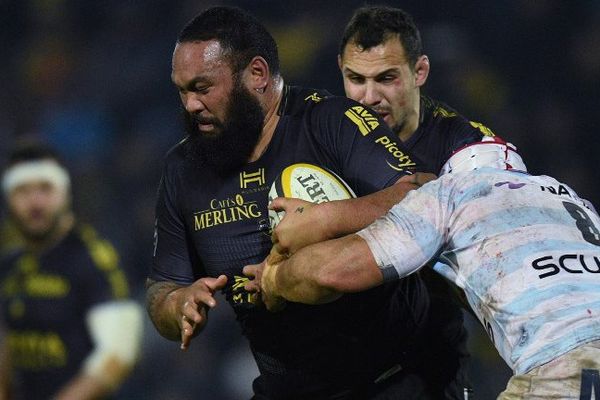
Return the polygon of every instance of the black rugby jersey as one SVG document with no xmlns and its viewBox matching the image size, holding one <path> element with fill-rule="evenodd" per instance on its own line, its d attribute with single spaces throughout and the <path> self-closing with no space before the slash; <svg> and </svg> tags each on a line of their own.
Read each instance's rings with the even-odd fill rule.
<svg viewBox="0 0 600 400">
<path fill-rule="evenodd" d="M 359 197 L 389 186 L 409 171 L 421 170 L 419 162 L 405 151 L 400 142 L 373 112 L 347 98 L 330 96 L 324 92 L 286 86 L 279 113 L 281 117 L 268 148 L 260 158 L 224 178 L 208 170 L 195 170 L 186 163 L 182 142 L 168 153 L 158 196 L 154 259 L 149 278 L 187 285 L 204 276 L 228 275 L 228 283 L 225 292 L 249 341 L 261 374 L 261 386 L 268 398 L 318 398 L 373 380 L 388 368 L 402 361 L 401 355 L 423 320 L 428 306 L 428 299 L 419 277 L 415 276 L 358 294 L 344 296 L 333 303 L 317 306 L 289 303 L 282 312 L 272 313 L 251 303 L 251 296 L 242 289 L 245 279 L 241 269 L 246 265 L 262 262 L 271 249 L 267 203 L 268 192 L 273 180 L 288 165 L 301 162 L 328 168 L 345 180 Z"/>
<path fill-rule="evenodd" d="M 72 231 L 54 247 L 38 255 L 23 250 L 8 256 L 1 262 L 0 297 L 1 311 L 7 330 L 5 338 L 12 362 L 13 381 L 18 399 L 48 399 L 79 372 L 83 361 L 94 347 L 87 328 L 85 317 L 87 310 L 100 303 L 125 298 L 129 291 L 124 273 L 118 266 L 118 255 L 109 243 L 98 238 L 91 227 L 83 227 Z"/>
<path fill-rule="evenodd" d="M 422 162 L 427 169 L 437 174 L 454 151 L 467 144 L 479 141 L 485 136 L 494 136 L 493 132 L 481 123 L 470 121 L 445 104 L 425 96 L 421 96 L 420 109 L 420 119 L 418 128 L 409 139 L 404 142 L 405 147 Z"/>
</svg>

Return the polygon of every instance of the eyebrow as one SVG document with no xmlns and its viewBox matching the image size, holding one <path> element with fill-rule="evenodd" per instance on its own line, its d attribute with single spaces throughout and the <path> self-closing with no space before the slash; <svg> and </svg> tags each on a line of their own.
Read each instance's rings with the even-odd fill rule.
<svg viewBox="0 0 600 400">
<path fill-rule="evenodd" d="M 374 78 L 378 78 L 390 73 L 398 73 L 399 69 L 395 67 L 393 67 L 377 73 L 374 77 Z M 347 74 L 352 74 L 358 76 L 364 77 L 366 76 L 351 69 L 352 68 L 345 67 L 344 69 L 344 73 Z"/>
<path fill-rule="evenodd" d="M 180 87 L 187 89 L 195 88 L 194 87 L 195 85 L 199 83 L 205 84 L 206 83 L 211 83 L 211 81 L 209 78 L 201 76 L 196 76 L 189 81 L 184 85 L 183 86 L 179 86 L 173 79 L 171 79 L 174 85 L 179 88 Z"/>
</svg>

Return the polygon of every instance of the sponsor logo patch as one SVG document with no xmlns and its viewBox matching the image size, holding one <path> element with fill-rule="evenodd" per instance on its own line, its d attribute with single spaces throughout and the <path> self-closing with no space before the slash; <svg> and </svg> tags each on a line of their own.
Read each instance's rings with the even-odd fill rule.
<svg viewBox="0 0 600 400">
<path fill-rule="evenodd" d="M 259 168 L 257 172 L 250 172 L 242 171 L 240 174 L 240 189 L 244 189 L 248 188 L 250 184 L 254 184 L 260 186 L 265 184 L 265 168 Z"/>
<path fill-rule="evenodd" d="M 361 106 L 353 106 L 344 113 L 352 122 L 358 126 L 359 130 L 363 136 L 367 135 L 379 126 L 379 122 L 377 118 L 372 115 L 368 110 Z"/>
<path fill-rule="evenodd" d="M 392 141 L 389 137 L 385 136 L 381 136 L 374 142 L 383 146 L 387 149 L 390 154 L 394 157 L 396 162 L 393 164 L 386 160 L 387 164 L 393 169 L 399 171 L 403 171 L 408 168 L 415 167 L 416 163 L 412 161 L 410 157 L 399 148 L 397 143 Z"/>
</svg>

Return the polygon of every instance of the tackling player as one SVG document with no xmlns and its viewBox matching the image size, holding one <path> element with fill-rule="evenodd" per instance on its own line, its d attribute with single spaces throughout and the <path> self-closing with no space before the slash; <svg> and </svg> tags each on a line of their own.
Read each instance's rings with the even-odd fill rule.
<svg viewBox="0 0 600 400">
<path fill-rule="evenodd" d="M 427 263 L 441 259 L 435 270 L 464 290 L 469 303 L 501 355 L 515 373 L 498 400 L 558 398 L 577 400 L 598 399 L 600 394 L 600 284 L 600 217 L 588 208 L 572 189 L 550 177 L 529 175 L 514 147 L 495 138 L 465 147 L 450 158 L 443 168 L 443 176 L 410 193 L 384 216 L 357 234 L 305 247 L 280 264 L 266 264 L 263 269 L 248 266 L 245 272 L 260 279 L 263 299 L 269 308 L 278 308 L 283 300 L 318 304 L 335 299 L 341 294 L 371 289 L 383 283 L 409 276 Z M 322 206 L 334 221 L 353 209 L 353 201 L 340 201 Z M 248 289 L 257 289 L 254 283 L 248 285 Z"/>
<path fill-rule="evenodd" d="M 111 245 L 98 237 L 91 227 L 77 225 L 71 207 L 69 174 L 52 151 L 40 145 L 26 145 L 14 151 L 2 178 L 2 190 L 7 202 L 11 219 L 23 239 L 24 247 L 2 259 L 0 273 L 0 304 L 6 330 L 0 353 L 0 398 L 49 399 L 92 399 L 103 398 L 118 389 L 130 372 L 139 353 L 142 324 L 142 308 L 128 297 L 128 286 L 123 272 L 118 265 L 118 257 Z"/>
</svg>

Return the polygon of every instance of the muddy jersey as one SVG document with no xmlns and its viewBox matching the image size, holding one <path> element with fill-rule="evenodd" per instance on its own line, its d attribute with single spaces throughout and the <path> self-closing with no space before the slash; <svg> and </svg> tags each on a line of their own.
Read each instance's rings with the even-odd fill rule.
<svg viewBox="0 0 600 400">
<path fill-rule="evenodd" d="M 330 304 L 313 306 L 291 303 L 280 313 L 271 313 L 252 304 L 252 296 L 243 289 L 246 279 L 241 272 L 244 265 L 261 263 L 271 250 L 270 228 L 267 208 L 268 192 L 272 182 L 285 167 L 295 163 L 308 163 L 329 169 L 339 175 L 360 197 L 391 185 L 404 175 L 420 169 L 419 162 L 404 149 L 399 140 L 390 134 L 385 125 L 373 112 L 348 98 L 328 96 L 322 92 L 294 87 L 286 87 L 279 112 L 280 119 L 268 148 L 259 159 L 226 176 L 189 165 L 184 156 L 185 140 L 169 152 L 160 185 L 158 198 L 154 257 L 150 278 L 187 285 L 202 277 L 228 275 L 226 298 L 234 310 L 251 347 L 261 373 L 266 380 L 267 394 L 273 398 L 310 398 L 315 393 L 334 393 L 365 381 L 371 381 L 390 367 L 400 362 L 405 349 L 423 320 L 429 302 L 418 276 L 360 294 L 346 296 Z"/>
<path fill-rule="evenodd" d="M 6 257 L 1 263 L 0 294 L 1 310 L 7 330 L 5 338 L 11 358 L 16 392 L 24 399 L 49 399 L 67 382 L 80 372 L 83 361 L 94 347 L 86 325 L 86 312 L 92 307 L 104 302 L 125 298 L 129 291 L 123 271 L 118 267 L 118 257 L 113 247 L 107 242 L 98 238 L 91 228 L 83 227 L 69 233 L 59 244 L 41 254 L 19 251 Z"/>
<path fill-rule="evenodd" d="M 532 176 L 525 173 L 483 168 L 468 173 L 447 174 L 411 193 L 384 217 L 359 233 L 367 242 L 386 278 L 393 279 L 409 274 L 437 256 L 444 264 L 436 264 L 436 270 L 453 281 L 464 290 L 471 307 L 488 332 L 500 354 L 517 375 L 523 374 L 585 343 L 600 339 L 600 217 L 586 206 L 572 189 L 548 176 Z"/>
<path fill-rule="evenodd" d="M 453 109 L 445 104 L 425 96 L 421 96 L 419 127 L 404 144 L 411 153 L 418 157 L 426 168 L 438 174 L 444 164 L 452 154 L 456 150 L 467 144 L 479 141 L 485 136 L 495 136 L 491 129 L 480 123 L 468 120 Z"/>
</svg>

